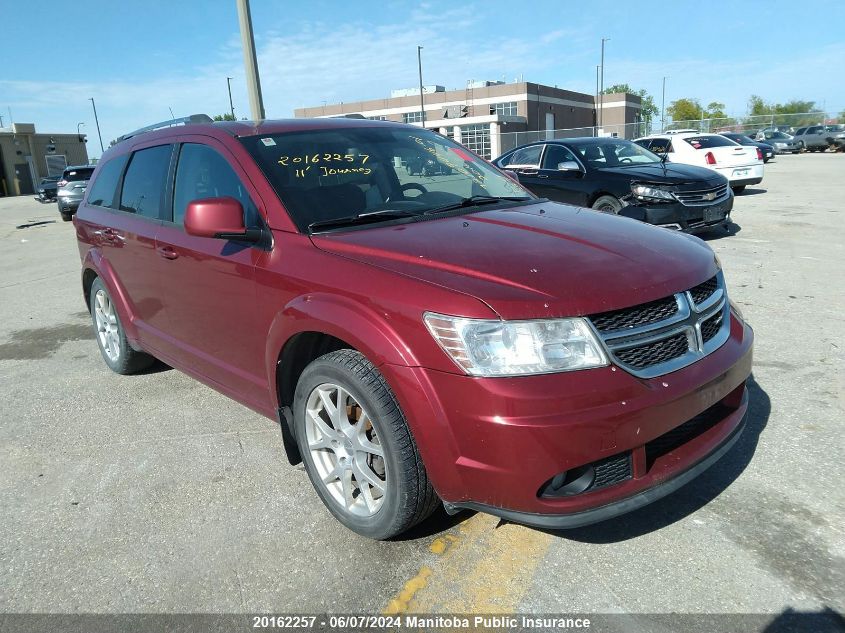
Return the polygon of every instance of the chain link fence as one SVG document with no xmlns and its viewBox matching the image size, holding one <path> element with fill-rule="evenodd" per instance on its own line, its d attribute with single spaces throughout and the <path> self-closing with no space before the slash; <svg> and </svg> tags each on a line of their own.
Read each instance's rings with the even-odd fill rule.
<svg viewBox="0 0 845 633">
<path fill-rule="evenodd" d="M 834 112 L 809 112 L 793 114 L 751 115 L 747 116 L 688 120 L 684 121 L 668 121 L 665 126 L 666 131 L 686 129 L 702 132 L 737 132 L 751 135 L 765 129 L 776 129 L 792 135 L 798 128 L 811 125 L 841 123 Z M 635 123 L 612 125 L 547 130 L 501 133 L 499 140 L 500 153 L 504 153 L 516 147 L 537 141 L 583 137 L 611 136 L 631 140 L 654 133 L 661 133 L 660 121 L 644 121 Z"/>
</svg>

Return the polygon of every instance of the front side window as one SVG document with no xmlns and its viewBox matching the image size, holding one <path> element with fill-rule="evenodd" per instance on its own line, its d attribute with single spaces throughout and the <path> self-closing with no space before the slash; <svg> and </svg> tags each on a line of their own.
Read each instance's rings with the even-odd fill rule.
<svg viewBox="0 0 845 633">
<path fill-rule="evenodd" d="M 295 223 L 303 231 L 316 222 L 323 224 L 357 216 L 368 221 L 386 221 L 403 217 L 431 215 L 475 196 L 500 199 L 496 204 L 511 205 L 520 203 L 505 198 L 533 199 L 531 195 L 518 184 L 463 147 L 441 135 L 427 130 L 379 125 L 371 127 L 354 126 L 244 137 L 240 139 L 266 176 Z M 470 199 L 465 212 L 471 212 L 474 207 Z"/>
<path fill-rule="evenodd" d="M 128 158 L 128 155 L 122 155 L 114 158 L 102 165 L 88 196 L 88 204 L 106 207 L 114 207 L 116 191 L 121 174 Z"/>
<path fill-rule="evenodd" d="M 174 192 L 173 221 L 182 225 L 187 204 L 194 200 L 216 197 L 233 197 L 241 203 L 245 213 L 244 222 L 246 227 L 256 227 L 258 212 L 245 187 L 225 158 L 212 148 L 204 145 L 189 143 L 182 146 L 179 156 Z"/>
<path fill-rule="evenodd" d="M 137 151 L 132 156 L 124 179 L 120 202 L 120 210 L 140 215 L 148 218 L 161 219 L 164 206 L 164 190 L 170 162 L 171 150 L 171 145 L 163 145 Z"/>
<path fill-rule="evenodd" d="M 572 152 L 567 148 L 561 145 L 549 144 L 546 148 L 543 158 L 542 168 L 548 170 L 558 170 L 560 163 L 573 161 L 577 162 L 576 158 Z"/>
</svg>

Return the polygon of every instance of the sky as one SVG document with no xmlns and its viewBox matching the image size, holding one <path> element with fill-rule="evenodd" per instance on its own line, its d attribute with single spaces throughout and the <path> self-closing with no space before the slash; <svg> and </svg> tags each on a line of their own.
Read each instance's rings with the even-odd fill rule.
<svg viewBox="0 0 845 633">
<path fill-rule="evenodd" d="M 593 94 L 602 38 L 610 38 L 605 49 L 605 85 L 624 83 L 651 93 L 660 105 L 663 76 L 666 80 L 666 104 L 683 96 L 725 103 L 729 115 L 745 114 L 749 96 L 756 93 L 768 101 L 811 100 L 832 113 L 845 110 L 845 35 L 845 2 L 812 0 L 806 6 L 780 0 L 702 3 L 683 0 L 656 2 L 538 0 L 528 3 L 424 0 L 420 2 L 354 0 L 252 0 L 251 7 L 267 118 L 290 118 L 297 107 L 388 97 L 391 89 L 417 86 L 417 45 L 423 45 L 423 83 L 462 89 L 468 80 L 525 80 Z M 90 99 L 95 98 L 104 143 L 128 131 L 155 122 L 192 113 L 220 114 L 229 111 L 226 77 L 231 77 L 235 112 L 238 118 L 250 115 L 235 0 L 145 0 L 141 2 L 78 0 L 72 2 L 0 0 L 0 116 L 8 127 L 10 114 L 15 122 L 35 123 L 38 132 L 73 132 L 81 122 L 92 158 L 101 154 Z"/>
</svg>

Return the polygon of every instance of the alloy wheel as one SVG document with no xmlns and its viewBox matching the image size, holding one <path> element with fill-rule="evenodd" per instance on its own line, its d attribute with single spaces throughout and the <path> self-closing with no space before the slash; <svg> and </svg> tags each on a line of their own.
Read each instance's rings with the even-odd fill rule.
<svg viewBox="0 0 845 633">
<path fill-rule="evenodd" d="M 320 480 L 334 502 L 351 514 L 361 517 L 368 517 L 377 513 L 383 504 L 388 483 L 388 476 L 383 448 L 370 416 L 356 399 L 342 386 L 325 382 L 313 389 L 306 402 L 305 421 L 306 440 L 311 457 Z"/>
<path fill-rule="evenodd" d="M 110 361 L 115 362 L 120 358 L 120 340 L 117 319 L 113 304 L 108 295 L 104 290 L 101 289 L 96 292 L 94 302 L 94 312 L 98 338 L 102 348 Z"/>
</svg>

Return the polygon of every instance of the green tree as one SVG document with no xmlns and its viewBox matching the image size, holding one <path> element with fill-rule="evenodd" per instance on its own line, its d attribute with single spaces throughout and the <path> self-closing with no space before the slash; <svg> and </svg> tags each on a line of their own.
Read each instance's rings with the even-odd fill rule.
<svg viewBox="0 0 845 633">
<path fill-rule="evenodd" d="M 766 103 L 763 98 L 757 95 L 753 95 L 749 98 L 748 107 L 748 111 L 750 115 L 755 116 L 768 115 L 772 113 L 771 106 Z"/>
<path fill-rule="evenodd" d="M 213 118 L 214 121 L 234 121 L 236 120 L 235 116 L 230 113 L 226 113 L 222 114 L 214 115 Z"/>
<path fill-rule="evenodd" d="M 635 95 L 641 97 L 641 114 L 643 121 L 650 125 L 651 121 L 655 119 L 660 112 L 652 96 L 644 89 L 635 90 L 627 83 L 613 85 L 604 89 L 601 94 L 625 93 Z"/>
<path fill-rule="evenodd" d="M 681 98 L 670 103 L 666 110 L 673 121 L 672 127 L 684 127 L 683 122 L 703 119 L 704 112 L 698 100 L 691 98 Z"/>
</svg>

